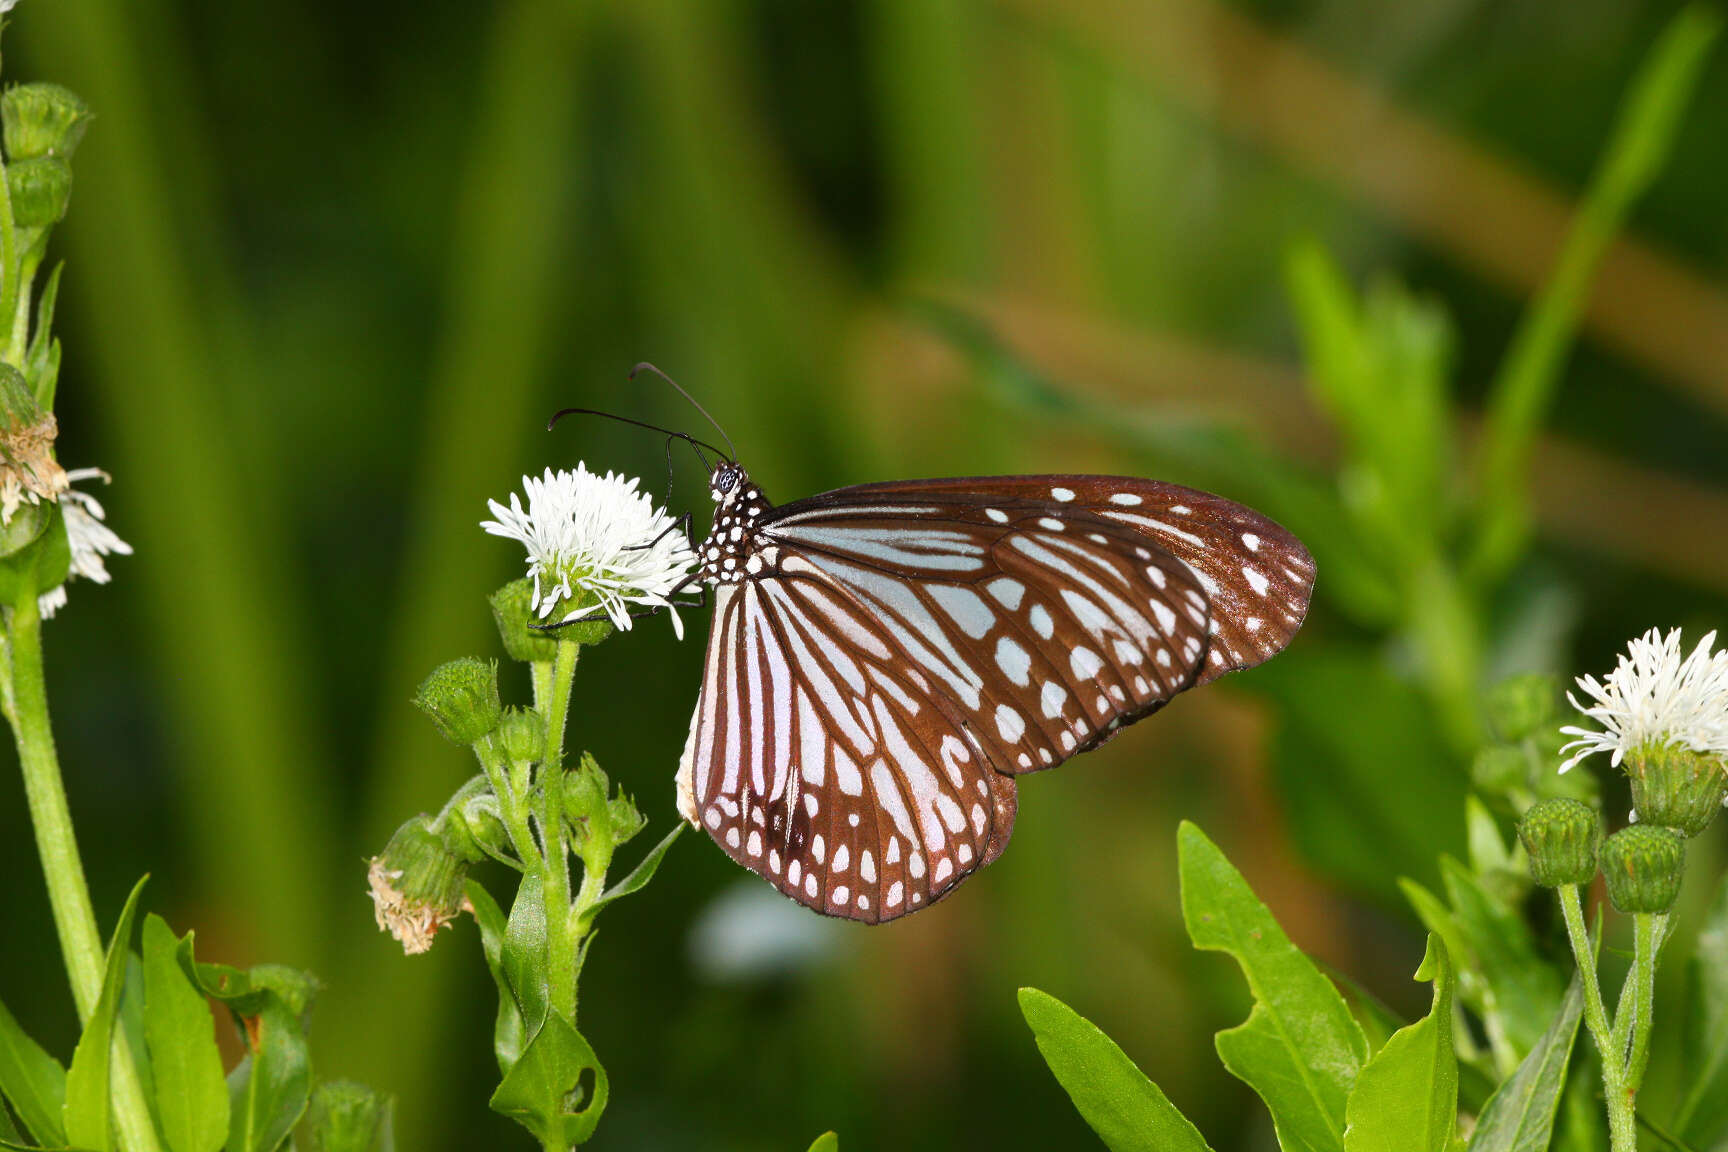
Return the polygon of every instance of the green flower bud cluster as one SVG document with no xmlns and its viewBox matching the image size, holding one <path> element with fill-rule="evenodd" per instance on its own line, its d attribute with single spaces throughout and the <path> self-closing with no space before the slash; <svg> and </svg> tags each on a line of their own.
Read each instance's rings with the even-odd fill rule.
<svg viewBox="0 0 1728 1152">
<path fill-rule="evenodd" d="M 629 797 L 622 792 L 612 793 L 607 775 L 590 754 L 584 753 L 576 770 L 564 773 L 561 780 L 562 809 L 571 830 L 571 846 L 578 855 L 598 839 L 612 849 L 623 844 L 640 832 L 646 821 Z"/>
<path fill-rule="evenodd" d="M 83 101 L 69 90 L 53 84 L 36 83 L 15 86 L 0 96 L 0 117 L 7 160 L 6 174 L 15 225 L 24 229 L 46 229 L 65 217 L 73 181 L 70 162 L 91 116 Z"/>
<path fill-rule="evenodd" d="M 1552 676 L 1528 673 L 1502 681 L 1491 687 L 1485 706 L 1493 739 L 1478 750 L 1472 765 L 1472 783 L 1479 794 L 1508 802 L 1516 811 L 1543 797 L 1568 797 L 1588 803 L 1597 801 L 1598 784 L 1589 773 L 1558 774 L 1554 770 L 1563 740 L 1557 728 L 1559 685 Z"/>
<path fill-rule="evenodd" d="M 1604 839 L 1601 820 L 1595 808 L 1569 798 L 1552 798 L 1533 805 L 1520 821 L 1519 835 L 1527 853 L 1532 875 L 1538 884 L 1552 888 L 1590 883 L 1601 870 L 1613 906 L 1624 913 L 1658 913 L 1670 910 L 1679 894 L 1685 859 L 1685 840 L 1671 829 L 1642 823 L 1631 825 Z"/>
</svg>

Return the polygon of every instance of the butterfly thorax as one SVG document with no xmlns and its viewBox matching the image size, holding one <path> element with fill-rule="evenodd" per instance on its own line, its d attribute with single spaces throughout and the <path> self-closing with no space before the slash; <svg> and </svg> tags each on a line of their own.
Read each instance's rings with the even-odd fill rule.
<svg viewBox="0 0 1728 1152">
<path fill-rule="evenodd" d="M 706 583 L 731 584 L 758 575 L 774 558 L 774 550 L 765 548 L 757 536 L 757 527 L 772 507 L 742 468 L 732 463 L 723 463 L 714 471 L 710 484 L 710 495 L 717 504 L 713 524 L 699 551 L 702 564 L 699 578 Z"/>
</svg>

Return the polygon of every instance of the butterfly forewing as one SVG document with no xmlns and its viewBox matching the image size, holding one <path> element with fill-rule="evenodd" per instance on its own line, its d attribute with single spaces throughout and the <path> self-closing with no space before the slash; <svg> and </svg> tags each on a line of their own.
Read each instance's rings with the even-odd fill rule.
<svg viewBox="0 0 1728 1152">
<path fill-rule="evenodd" d="M 1111 476 L 1043 475 L 908 481 L 858 486 L 811 498 L 780 510 L 782 516 L 794 515 L 799 507 L 841 497 L 844 505 L 876 500 L 904 504 L 919 500 L 1023 501 L 1059 517 L 1082 513 L 1098 516 L 1148 537 L 1191 571 L 1208 598 L 1213 635 L 1195 684 L 1205 684 L 1225 673 L 1263 663 L 1290 641 L 1305 617 L 1315 574 L 1313 559 L 1299 540 L 1279 524 L 1248 507 L 1210 493 L 1165 482 Z"/>
<path fill-rule="evenodd" d="M 703 579 L 716 583 L 718 599 L 703 686 L 680 771 L 680 809 L 737 860 L 816 911 L 874 922 L 932 903 L 1002 850 L 1011 832 L 1016 800 L 1013 774 L 1055 766 L 1150 712 L 1189 686 L 1264 660 L 1288 642 L 1306 612 L 1313 562 L 1296 538 L 1254 511 L 1192 488 L 1115 477 L 1051 476 L 936 480 L 855 487 L 771 509 L 738 469 L 724 486 L 718 469 L 713 492 L 722 505 L 704 548 Z"/>
</svg>

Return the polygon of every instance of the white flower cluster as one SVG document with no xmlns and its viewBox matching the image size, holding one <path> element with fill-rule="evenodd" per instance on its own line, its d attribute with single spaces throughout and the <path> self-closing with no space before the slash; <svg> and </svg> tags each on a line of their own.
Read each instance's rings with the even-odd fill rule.
<svg viewBox="0 0 1728 1152">
<path fill-rule="evenodd" d="M 61 492 L 58 499 L 68 537 L 71 564 L 67 579 L 78 577 L 105 584 L 111 580 L 104 561 L 106 555 L 132 555 L 133 549 L 104 523 L 104 508 L 92 494 L 68 487 Z M 38 596 L 39 611 L 44 618 L 52 617 L 67 601 L 66 584 L 62 584 Z M 66 473 L 67 482 L 97 479 L 107 482 L 108 476 L 98 468 L 81 468 Z"/>
<path fill-rule="evenodd" d="M 637 489 L 639 480 L 608 472 L 603 478 L 578 464 L 576 471 L 546 471 L 541 478 L 523 477 L 527 508 L 513 492 L 508 507 L 488 500 L 494 519 L 480 524 L 487 533 L 519 540 L 528 549 L 528 575 L 534 582 L 533 608 L 542 621 L 550 619 L 561 605 L 585 592 L 593 594 L 616 628 L 631 628 L 630 607 L 635 604 L 668 609 L 680 639 L 684 630 L 669 595 L 685 581 L 695 557 L 675 521 Z M 574 620 L 590 609 L 566 610 L 557 622 Z"/>
<path fill-rule="evenodd" d="M 1664 638 L 1655 628 L 1633 641 L 1603 682 L 1587 675 L 1576 682 L 1593 703 L 1586 707 L 1568 693 L 1572 706 L 1602 726 L 1601 732 L 1568 725 L 1561 733 L 1577 737 L 1561 750 L 1574 752 L 1560 767 L 1562 773 L 1592 753 L 1609 752 L 1616 768 L 1630 751 L 1645 746 L 1682 746 L 1698 753 L 1728 754 L 1728 652 L 1712 652 L 1716 632 L 1706 634 L 1689 656 L 1681 657 L 1681 630 L 1673 629 Z"/>
</svg>

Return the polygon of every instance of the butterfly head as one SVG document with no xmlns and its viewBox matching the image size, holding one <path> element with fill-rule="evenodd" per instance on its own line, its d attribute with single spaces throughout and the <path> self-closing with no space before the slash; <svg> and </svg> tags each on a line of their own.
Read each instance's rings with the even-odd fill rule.
<svg viewBox="0 0 1728 1152">
<path fill-rule="evenodd" d="M 713 469 L 710 479 L 710 494 L 716 505 L 713 525 L 699 552 L 703 565 L 702 576 L 704 580 L 726 583 L 739 581 L 759 571 L 764 560 L 754 536 L 757 524 L 771 506 L 742 467 L 733 461 L 721 460 Z"/>
</svg>

